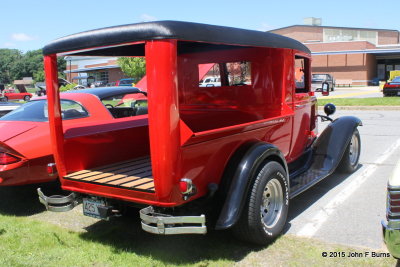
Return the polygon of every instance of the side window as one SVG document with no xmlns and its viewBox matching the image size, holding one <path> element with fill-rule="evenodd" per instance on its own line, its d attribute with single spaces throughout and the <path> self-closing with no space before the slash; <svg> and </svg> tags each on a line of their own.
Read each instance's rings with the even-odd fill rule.
<svg viewBox="0 0 400 267">
<path fill-rule="evenodd" d="M 214 63 L 200 64 L 198 65 L 199 77 L 199 87 L 212 87 L 231 86 L 252 85 L 251 74 L 251 62 L 245 61 L 239 61 L 237 62 Z"/>
<path fill-rule="evenodd" d="M 297 56 L 295 58 L 295 92 L 298 93 L 305 93 L 309 92 L 309 88 L 307 78 L 308 80 L 309 72 L 309 59 Z"/>
<path fill-rule="evenodd" d="M 61 106 L 62 118 L 65 119 L 74 119 L 86 117 L 89 115 L 85 108 L 76 102 L 68 100 L 61 100 Z"/>
</svg>

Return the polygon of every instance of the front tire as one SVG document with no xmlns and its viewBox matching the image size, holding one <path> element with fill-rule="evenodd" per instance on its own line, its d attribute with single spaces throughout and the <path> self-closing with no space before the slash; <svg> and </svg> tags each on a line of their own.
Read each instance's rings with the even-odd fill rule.
<svg viewBox="0 0 400 267">
<path fill-rule="evenodd" d="M 28 96 L 24 96 L 24 101 L 28 101 L 27 102 L 30 100 L 30 97 Z"/>
<path fill-rule="evenodd" d="M 345 152 L 338 167 L 338 170 L 343 173 L 352 173 L 356 171 L 359 165 L 359 161 L 361 150 L 361 144 L 359 132 L 357 128 L 354 131 L 352 136 L 350 142 L 346 148 Z"/>
<path fill-rule="evenodd" d="M 253 183 L 250 189 L 246 203 L 238 222 L 233 228 L 233 232 L 239 239 L 260 245 L 266 245 L 275 239 L 282 231 L 286 223 L 289 203 L 289 190 L 286 177 L 287 175 L 283 167 L 278 163 L 274 161 L 267 161 L 261 168 L 259 172 L 254 175 Z"/>
</svg>

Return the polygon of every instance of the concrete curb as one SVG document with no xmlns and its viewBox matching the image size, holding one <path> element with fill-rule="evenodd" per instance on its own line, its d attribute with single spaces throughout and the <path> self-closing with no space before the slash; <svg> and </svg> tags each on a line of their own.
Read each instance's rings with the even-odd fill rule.
<svg viewBox="0 0 400 267">
<path fill-rule="evenodd" d="M 400 106 L 336 106 L 337 110 L 400 110 Z M 323 110 L 324 106 L 320 106 L 317 108 Z"/>
</svg>

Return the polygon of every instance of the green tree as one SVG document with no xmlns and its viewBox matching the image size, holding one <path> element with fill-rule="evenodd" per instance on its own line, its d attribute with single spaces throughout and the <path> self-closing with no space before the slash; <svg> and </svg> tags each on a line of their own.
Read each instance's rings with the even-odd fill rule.
<svg viewBox="0 0 400 267">
<path fill-rule="evenodd" d="M 43 55 L 41 49 L 36 50 L 28 51 L 24 54 L 20 51 L 15 49 L 0 49 L 0 83 L 11 83 L 15 80 L 23 79 L 21 78 L 26 77 L 33 77 L 35 81 L 44 81 L 45 78 L 44 73 Z M 65 76 L 63 72 L 66 68 L 66 62 L 63 57 L 58 57 L 57 60 L 58 67 L 59 77 L 63 77 Z"/>
<path fill-rule="evenodd" d="M 122 57 L 118 58 L 117 63 L 121 68 L 125 75 L 134 79 L 138 81 L 145 76 L 146 72 L 146 65 L 145 58 L 141 57 Z"/>
<path fill-rule="evenodd" d="M 22 63 L 21 59 L 22 55 L 21 51 L 20 51 L 16 49 L 0 49 L 0 83 L 12 83 L 12 81 L 19 77 L 22 73 L 21 67 Z"/>
</svg>

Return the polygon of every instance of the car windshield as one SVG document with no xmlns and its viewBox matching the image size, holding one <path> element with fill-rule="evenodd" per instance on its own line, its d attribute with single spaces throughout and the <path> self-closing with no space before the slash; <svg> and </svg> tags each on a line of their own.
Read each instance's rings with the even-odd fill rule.
<svg viewBox="0 0 400 267">
<path fill-rule="evenodd" d="M 400 82 L 400 76 L 398 76 L 396 77 L 391 81 L 394 82 Z"/>
<path fill-rule="evenodd" d="M 116 95 L 101 99 L 102 103 L 105 105 L 110 105 L 114 107 L 130 107 L 147 106 L 147 97 L 142 93 L 134 93 L 130 94 L 124 94 Z"/>
<path fill-rule="evenodd" d="M 47 100 L 36 100 L 27 103 L 18 108 L 11 112 L 0 118 L 0 121 L 25 121 L 44 122 L 48 121 L 48 117 Z M 85 108 L 76 102 L 69 100 L 61 100 L 61 107 L 62 117 L 64 120 L 81 118 L 86 117 L 89 115 Z"/>
<path fill-rule="evenodd" d="M 132 84 L 133 83 L 133 79 L 128 79 L 130 80 L 122 80 L 121 79 L 120 84 Z"/>
<path fill-rule="evenodd" d="M 312 79 L 319 80 L 321 80 L 326 79 L 326 75 L 322 74 L 313 74 L 312 77 Z"/>
</svg>

